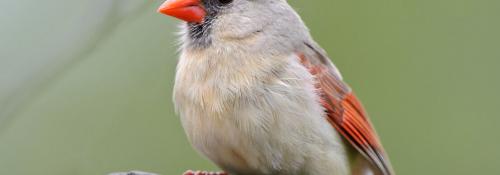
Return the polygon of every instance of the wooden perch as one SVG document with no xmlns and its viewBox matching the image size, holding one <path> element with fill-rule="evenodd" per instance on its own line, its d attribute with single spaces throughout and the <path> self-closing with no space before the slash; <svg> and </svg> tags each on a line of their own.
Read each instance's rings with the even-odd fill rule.
<svg viewBox="0 0 500 175">
<path fill-rule="evenodd" d="M 157 175 L 159 174 L 151 173 L 144 172 L 138 171 L 132 171 L 128 172 L 119 172 L 107 174 L 110 175 Z"/>
</svg>

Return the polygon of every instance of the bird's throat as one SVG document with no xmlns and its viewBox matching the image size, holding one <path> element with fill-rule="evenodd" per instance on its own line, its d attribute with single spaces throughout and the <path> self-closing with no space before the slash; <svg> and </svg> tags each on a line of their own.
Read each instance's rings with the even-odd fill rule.
<svg viewBox="0 0 500 175">
<path fill-rule="evenodd" d="M 187 33 L 188 37 L 188 45 L 189 47 L 198 48 L 205 48 L 212 44 L 211 43 L 211 38 L 212 26 L 214 18 L 215 17 L 209 16 L 208 15 L 202 23 L 188 23 L 187 25 L 188 29 Z"/>
</svg>

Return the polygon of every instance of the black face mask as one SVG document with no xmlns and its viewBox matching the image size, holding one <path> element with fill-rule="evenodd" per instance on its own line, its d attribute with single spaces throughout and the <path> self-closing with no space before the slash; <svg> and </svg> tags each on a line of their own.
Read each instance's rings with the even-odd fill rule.
<svg viewBox="0 0 500 175">
<path fill-rule="evenodd" d="M 188 33 L 190 40 L 191 38 L 190 45 L 192 47 L 201 48 L 205 48 L 211 44 L 211 40 L 210 35 L 213 22 L 224 8 L 227 8 L 234 0 L 202 0 L 202 4 L 206 12 L 206 15 L 202 23 L 188 23 L 188 27 L 189 29 Z"/>
</svg>

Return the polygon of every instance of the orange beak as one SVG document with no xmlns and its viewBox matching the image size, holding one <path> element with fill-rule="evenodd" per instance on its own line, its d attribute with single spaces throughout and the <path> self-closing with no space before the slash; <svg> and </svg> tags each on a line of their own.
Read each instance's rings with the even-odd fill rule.
<svg viewBox="0 0 500 175">
<path fill-rule="evenodd" d="M 158 12 L 167 15 L 183 20 L 187 22 L 202 23 L 204 18 L 206 14 L 206 12 L 202 6 L 200 0 L 168 0 L 165 2 L 159 7 Z"/>
</svg>

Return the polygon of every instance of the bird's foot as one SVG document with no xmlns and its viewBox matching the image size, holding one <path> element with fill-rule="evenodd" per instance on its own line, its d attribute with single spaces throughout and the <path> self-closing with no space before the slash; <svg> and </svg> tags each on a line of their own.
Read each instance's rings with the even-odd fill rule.
<svg viewBox="0 0 500 175">
<path fill-rule="evenodd" d="M 227 173 L 223 172 L 215 172 L 199 171 L 195 171 L 190 170 L 186 171 L 183 175 L 228 175 Z"/>
</svg>

